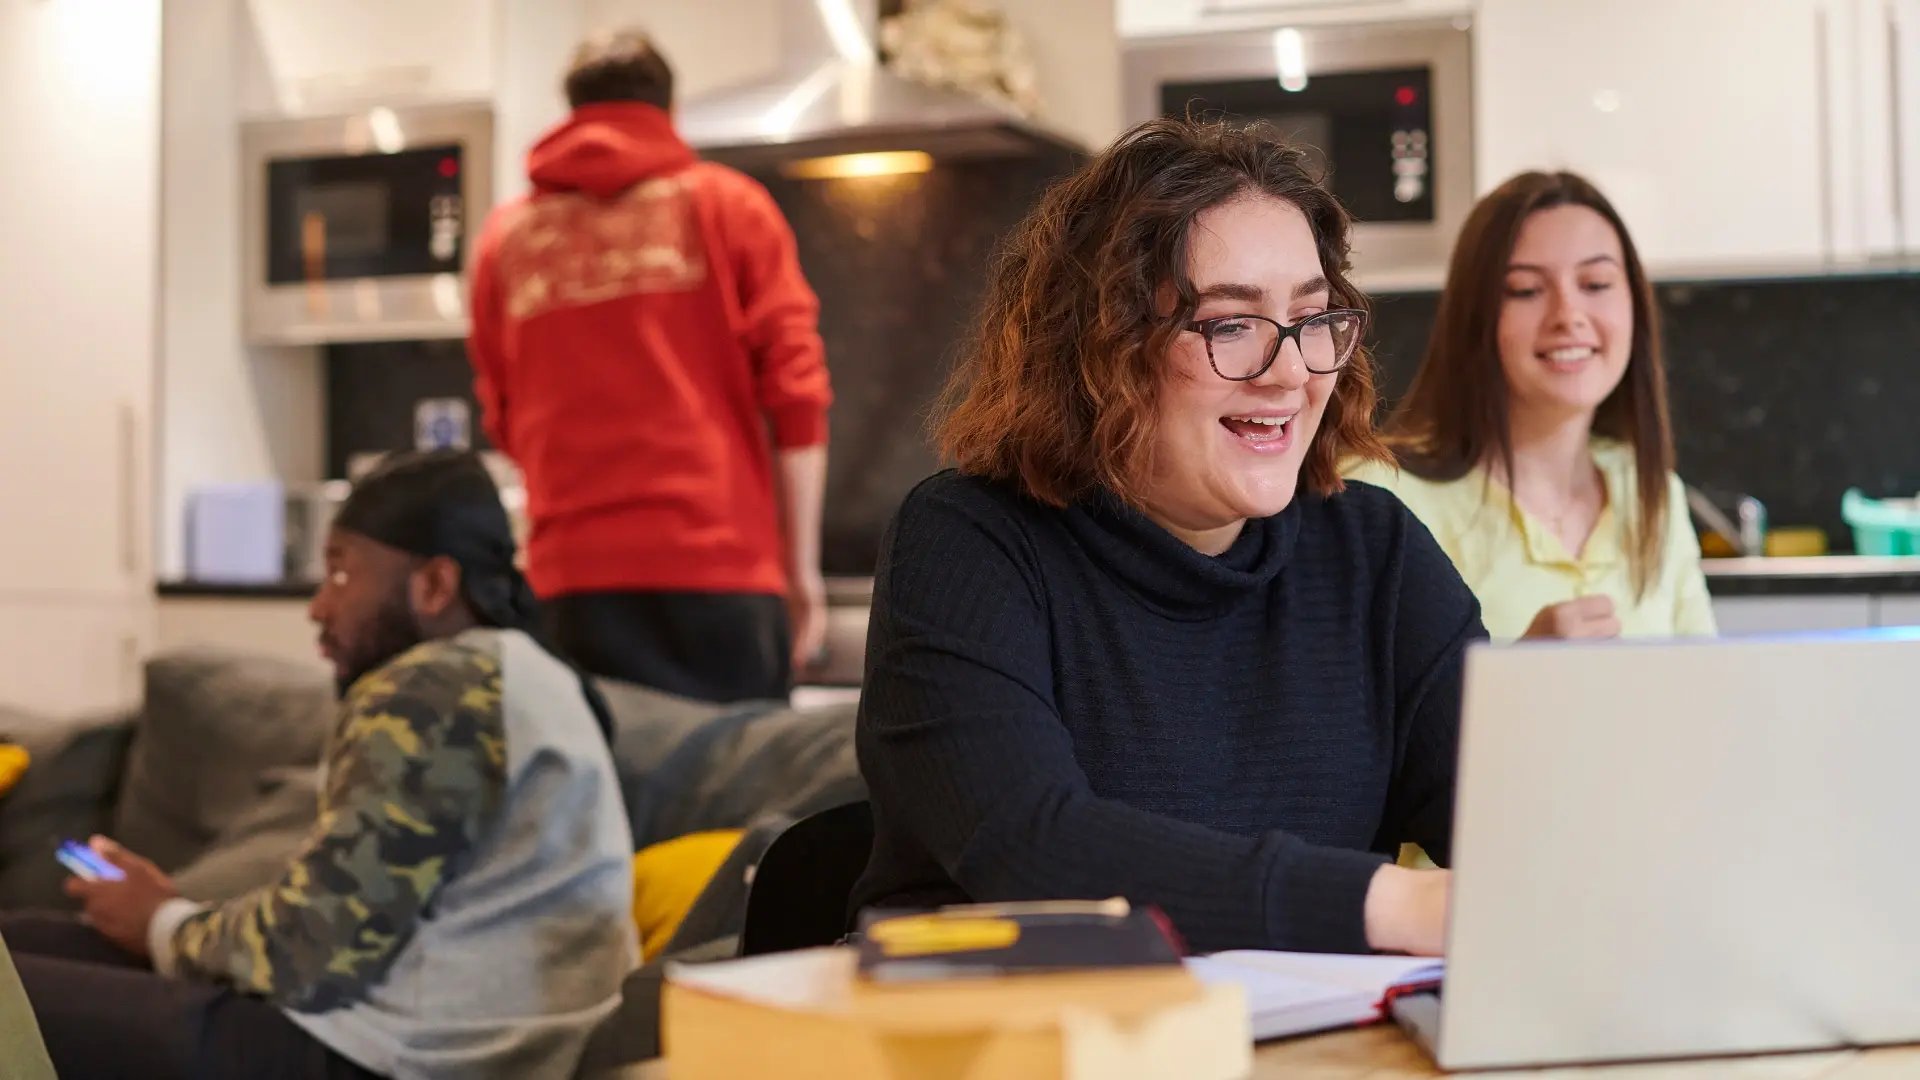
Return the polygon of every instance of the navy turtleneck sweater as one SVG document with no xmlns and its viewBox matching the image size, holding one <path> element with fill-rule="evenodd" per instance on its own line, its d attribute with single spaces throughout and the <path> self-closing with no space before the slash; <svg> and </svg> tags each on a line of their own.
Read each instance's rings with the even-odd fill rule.
<svg viewBox="0 0 1920 1080">
<path fill-rule="evenodd" d="M 1403 841 L 1419 843 L 1442 864 L 1448 858 L 1464 646 L 1484 636 L 1476 602 L 1432 537 L 1390 493 L 1359 483 L 1328 499 L 1302 492 L 1281 515 L 1249 522 L 1227 553 L 1209 558 L 1109 497 L 1054 510 L 995 483 L 946 471 L 922 483 L 906 499 L 882 548 L 856 742 L 875 811 L 876 843 L 855 906 L 1120 896 L 1162 907 L 1196 951 L 1242 948 L 1365 951 L 1363 899 L 1373 873 Z"/>
</svg>

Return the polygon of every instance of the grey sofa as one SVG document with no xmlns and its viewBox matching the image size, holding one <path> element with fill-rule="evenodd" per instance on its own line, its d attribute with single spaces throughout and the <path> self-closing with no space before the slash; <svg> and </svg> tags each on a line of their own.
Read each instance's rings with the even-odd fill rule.
<svg viewBox="0 0 1920 1080">
<path fill-rule="evenodd" d="M 332 684 L 310 669 L 277 660 L 212 651 L 161 654 L 147 664 L 145 702 L 134 714 L 52 718 L 0 711 L 0 735 L 26 745 L 33 761 L 15 789 L 0 799 L 0 909 L 68 907 L 53 850 L 62 839 L 103 831 L 158 862 L 193 899 L 217 901 L 270 881 L 299 843 L 316 815 L 317 764 L 337 712 Z M 866 795 L 854 758 L 851 704 L 799 711 L 777 701 L 716 706 L 613 681 L 599 683 L 616 720 L 614 755 L 637 849 L 690 832 L 726 828 L 748 829 L 746 842 L 718 875 L 671 949 L 693 956 L 722 956 L 737 928 L 753 858 L 785 823 Z M 657 990 L 629 995 L 630 1005 L 606 1022 L 594 1056 L 597 1069 L 648 1056 L 657 1044 Z M 635 978 L 657 986 L 657 959 Z"/>
</svg>

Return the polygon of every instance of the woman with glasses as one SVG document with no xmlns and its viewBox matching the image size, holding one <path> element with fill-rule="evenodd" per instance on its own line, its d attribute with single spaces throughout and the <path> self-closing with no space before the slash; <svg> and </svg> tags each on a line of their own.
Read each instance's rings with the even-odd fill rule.
<svg viewBox="0 0 1920 1080">
<path fill-rule="evenodd" d="M 1195 949 L 1258 948 L 1435 953 L 1441 949 L 1449 877 L 1389 864 L 1401 841 L 1422 843 L 1444 863 L 1449 839 L 1463 647 L 1483 635 L 1474 600 L 1433 540 L 1395 499 L 1372 487 L 1343 488 L 1335 466 L 1346 455 L 1377 455 L 1364 299 L 1346 279 L 1348 215 L 1308 171 L 1303 154 L 1256 130 L 1158 120 L 1141 126 L 1044 196 L 992 270 L 976 332 L 938 419 L 939 443 L 956 468 L 923 481 L 904 501 L 881 552 L 856 745 L 871 794 L 877 836 L 856 907 L 1119 896 L 1161 908 Z"/>
<path fill-rule="evenodd" d="M 1682 483 L 1676 478 L 1655 304 L 1649 282 L 1622 220 L 1597 188 L 1575 174 L 1529 172 L 1509 180 L 1476 205 L 1459 237 L 1425 357 L 1410 391 L 1386 424 L 1399 467 L 1371 460 L 1351 467 L 1348 476 L 1391 488 L 1426 524 L 1478 597 L 1493 638 L 1712 635 L 1715 627 Z"/>
</svg>

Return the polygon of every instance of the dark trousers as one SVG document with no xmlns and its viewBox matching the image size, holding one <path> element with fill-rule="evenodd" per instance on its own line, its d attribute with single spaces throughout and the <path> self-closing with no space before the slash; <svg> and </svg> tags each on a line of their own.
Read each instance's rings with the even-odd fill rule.
<svg viewBox="0 0 1920 1080">
<path fill-rule="evenodd" d="M 791 688 L 790 634 L 783 597 L 758 594 L 639 591 L 572 593 L 542 602 L 553 644 L 580 668 L 593 675 L 634 683 L 685 697 L 717 702 L 787 698 Z"/>
<path fill-rule="evenodd" d="M 164 977 L 71 917 L 62 915 L 0 914 L 0 933 L 11 953 L 55 1069 L 60 1076 L 90 1080 L 220 1080 L 267 1077 L 291 1080 L 378 1080 L 377 1075 L 332 1052 L 264 1000 L 215 985 Z"/>
</svg>

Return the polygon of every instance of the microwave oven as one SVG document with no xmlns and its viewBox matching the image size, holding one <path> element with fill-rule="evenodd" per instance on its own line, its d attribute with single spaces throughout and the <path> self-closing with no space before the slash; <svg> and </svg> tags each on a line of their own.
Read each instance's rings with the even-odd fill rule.
<svg viewBox="0 0 1920 1080">
<path fill-rule="evenodd" d="M 247 340 L 263 344 L 305 344 L 344 341 L 431 339 L 465 336 L 468 324 L 464 269 L 482 218 L 492 201 L 492 113 L 486 105 L 452 104 L 409 108 L 378 107 L 349 115 L 258 120 L 242 125 L 245 321 Z"/>
<path fill-rule="evenodd" d="M 1134 40 L 1122 59 L 1129 122 L 1165 116 L 1268 123 L 1282 136 L 1301 145 L 1355 220 L 1351 241 L 1355 279 L 1372 287 L 1430 287 L 1439 285 L 1452 243 L 1474 198 L 1470 23 L 1462 20 L 1283 27 Z"/>
</svg>

